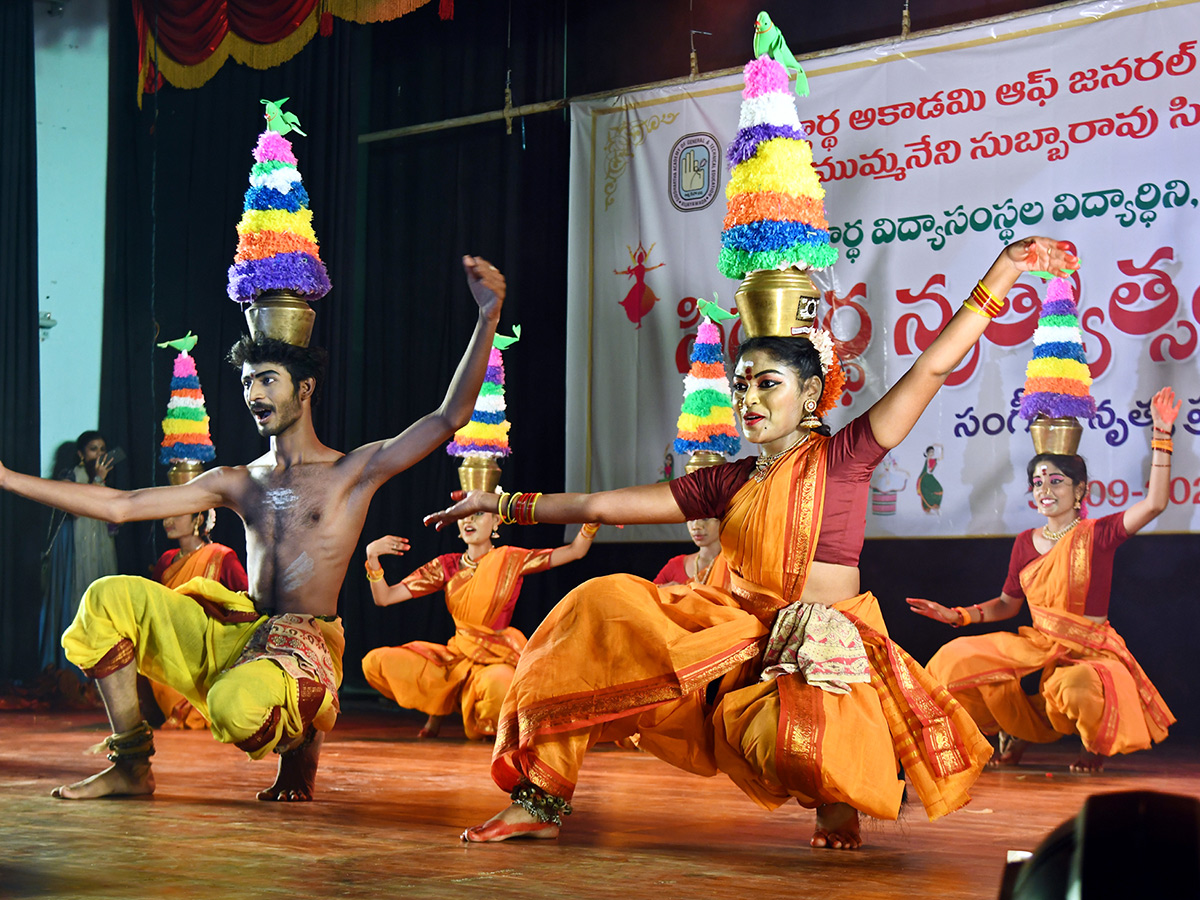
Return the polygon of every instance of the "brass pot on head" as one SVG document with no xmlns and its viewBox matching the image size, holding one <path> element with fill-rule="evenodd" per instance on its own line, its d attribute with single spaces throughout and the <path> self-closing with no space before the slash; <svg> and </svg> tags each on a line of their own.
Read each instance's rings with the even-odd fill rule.
<svg viewBox="0 0 1200 900">
<path fill-rule="evenodd" d="M 251 335 L 255 339 L 262 337 L 274 338 L 296 346 L 307 347 L 310 343 L 316 313 L 300 295 L 290 291 L 277 290 L 262 292 L 244 312 Z"/>
<path fill-rule="evenodd" d="M 717 465 L 724 464 L 726 460 L 723 454 L 711 451 L 698 450 L 692 453 L 685 467 L 686 474 L 691 474 L 699 469 Z"/>
<path fill-rule="evenodd" d="M 467 492 L 474 491 L 494 492 L 499 483 L 500 475 L 500 468 L 495 459 L 491 457 L 473 456 L 464 456 L 459 466 L 458 475 L 462 489 Z"/>
<path fill-rule="evenodd" d="M 1065 417 L 1051 418 L 1040 414 L 1030 422 L 1030 433 L 1036 454 L 1077 455 L 1082 433 L 1082 425 L 1073 417 Z"/>
<path fill-rule="evenodd" d="M 180 485 L 185 484 L 203 472 L 203 464 L 196 460 L 175 460 L 168 469 L 167 476 L 170 485 Z"/>
<path fill-rule="evenodd" d="M 741 322 L 741 332 L 744 338 L 775 336 L 786 337 L 797 336 L 815 324 L 821 292 L 815 287 L 807 271 L 792 268 L 785 270 L 758 270 L 747 274 L 734 296 Z"/>
</svg>

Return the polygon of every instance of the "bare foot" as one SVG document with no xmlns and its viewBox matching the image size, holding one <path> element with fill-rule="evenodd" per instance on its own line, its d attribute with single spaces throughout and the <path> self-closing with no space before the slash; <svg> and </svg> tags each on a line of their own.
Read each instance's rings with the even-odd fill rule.
<svg viewBox="0 0 1200 900">
<path fill-rule="evenodd" d="M 541 822 L 519 805 L 514 803 L 483 824 L 465 830 L 459 837 L 466 842 L 497 842 L 520 837 L 526 838 L 549 839 L 558 838 L 560 828 L 557 824 Z"/>
<path fill-rule="evenodd" d="M 999 748 L 986 765 L 990 767 L 1016 766 L 1020 764 L 1023 755 L 1029 745 L 1028 741 L 1016 738 L 1002 731 L 999 734 Z"/>
<path fill-rule="evenodd" d="M 860 848 L 862 844 L 857 810 L 847 804 L 838 803 L 824 805 L 817 807 L 817 825 L 809 844 L 815 848 L 843 849 L 852 850 Z"/>
<path fill-rule="evenodd" d="M 94 799 L 108 796 L 126 796 L 149 795 L 155 791 L 155 783 L 149 760 L 144 759 L 136 761 L 117 762 L 105 770 L 81 781 L 57 788 L 52 792 L 52 796 L 60 799 L 77 800 Z"/>
<path fill-rule="evenodd" d="M 1100 773 L 1103 769 L 1104 761 L 1104 757 L 1086 750 L 1082 749 L 1079 757 L 1070 767 L 1070 771 L 1075 773 L 1090 774 L 1095 774 Z"/>
<path fill-rule="evenodd" d="M 276 780 L 270 787 L 256 794 L 257 799 L 264 801 L 307 802 L 313 800 L 313 795 L 321 745 L 325 734 L 317 729 L 311 740 L 302 743 L 297 749 L 281 752 L 279 756 L 279 765 Z"/>
<path fill-rule="evenodd" d="M 425 724 L 418 733 L 418 738 L 423 739 L 434 738 L 438 736 L 443 716 L 430 715 Z"/>
</svg>

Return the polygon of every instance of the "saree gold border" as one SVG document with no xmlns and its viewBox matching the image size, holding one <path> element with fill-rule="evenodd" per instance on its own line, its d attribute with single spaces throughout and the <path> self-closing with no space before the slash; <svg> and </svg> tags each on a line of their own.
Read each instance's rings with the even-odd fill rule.
<svg viewBox="0 0 1200 900">
<path fill-rule="evenodd" d="M 823 512 L 823 492 L 818 493 L 817 486 L 825 467 L 828 439 L 815 435 L 806 443 L 806 450 L 793 461 L 791 469 L 791 484 L 788 494 L 789 504 L 788 519 L 797 525 L 792 529 L 794 537 L 785 551 L 784 572 L 791 576 L 791 584 L 784 586 L 786 603 L 800 601 L 818 541 Z M 778 476 L 774 473 L 767 479 L 768 483 Z"/>
<path fill-rule="evenodd" d="M 1088 749 L 1103 756 L 1112 756 L 1114 747 L 1118 734 L 1118 703 L 1116 697 L 1116 692 L 1111 673 L 1105 667 L 1092 667 L 1101 681 L 1103 700 L 1103 711 L 1098 728 L 1094 747 Z"/>
<path fill-rule="evenodd" d="M 1140 665 L 1129 651 L 1120 635 L 1107 623 L 1094 623 L 1070 613 L 1030 606 L 1034 626 L 1051 639 L 1070 650 L 1088 656 L 1114 659 L 1124 665 L 1136 684 L 1144 713 L 1150 715 L 1164 730 L 1176 721 L 1159 692 Z"/>
<path fill-rule="evenodd" d="M 768 625 L 772 623 L 776 614 L 789 604 L 784 600 L 758 588 L 761 587 L 742 577 L 731 569 L 729 573 L 730 583 L 730 594 L 737 600 L 740 607 Z"/>
<path fill-rule="evenodd" d="M 755 640 L 707 663 L 701 663 L 680 673 L 659 676 L 637 684 L 616 686 L 603 693 L 578 694 L 569 698 L 554 698 L 524 709 L 518 709 L 516 716 L 521 738 L 526 741 L 536 734 L 569 728 L 574 723 L 580 723 L 579 728 L 590 727 L 597 719 L 610 720 L 627 713 L 640 712 L 647 708 L 680 699 L 715 678 L 758 656 L 762 642 Z"/>
<path fill-rule="evenodd" d="M 816 803 L 832 803 L 837 799 L 827 795 L 821 788 L 822 754 L 822 738 L 825 727 L 825 712 L 820 690 L 806 685 L 807 690 L 801 689 L 795 675 L 782 675 L 776 681 L 779 692 L 780 712 L 778 724 L 776 751 L 776 773 L 782 786 L 790 793 L 797 791 Z"/>
<path fill-rule="evenodd" d="M 503 605 L 521 574 L 521 570 L 524 562 L 524 555 L 513 554 L 502 551 L 503 555 L 501 571 L 496 579 L 496 586 L 493 593 L 488 616 L 494 616 L 498 613 L 497 604 Z"/>
<path fill-rule="evenodd" d="M 731 654 L 693 669 L 688 669 L 681 672 L 680 684 L 683 690 L 683 695 L 689 694 L 702 687 L 717 677 L 732 671 L 744 663 L 756 658 L 760 655 L 766 636 L 748 643 Z"/>
<path fill-rule="evenodd" d="M 669 702 L 680 698 L 683 694 L 678 684 L 666 681 L 665 676 L 661 683 L 629 689 L 600 698 L 592 696 L 563 701 L 555 701 L 532 709 L 518 710 L 517 714 L 520 733 L 526 740 L 534 735 L 556 729 L 561 729 L 575 722 L 587 722 L 602 718 L 609 719 L 618 717 L 623 713 Z M 580 728 L 590 727 L 581 723 Z"/>
<path fill-rule="evenodd" d="M 936 777 L 943 778 L 964 771 L 970 766 L 964 747 L 950 719 L 950 707 L 959 705 L 944 687 L 936 685 L 934 689 L 940 696 L 932 695 L 915 677 L 911 667 L 917 664 L 902 648 L 859 621 L 852 619 L 862 635 L 871 657 L 873 673 L 878 679 L 871 679 L 878 692 L 886 689 L 909 734 L 920 734 Z M 913 748 L 919 757 L 920 748 Z"/>
<path fill-rule="evenodd" d="M 1075 530 L 1071 537 L 1068 549 L 1068 595 L 1069 611 L 1080 615 L 1084 613 L 1091 580 L 1091 564 L 1093 555 L 1095 520 L 1084 520 Z"/>
</svg>

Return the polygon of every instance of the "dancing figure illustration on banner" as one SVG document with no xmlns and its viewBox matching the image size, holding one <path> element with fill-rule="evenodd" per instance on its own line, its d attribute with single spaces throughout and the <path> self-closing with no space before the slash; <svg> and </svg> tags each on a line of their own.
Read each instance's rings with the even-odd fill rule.
<svg viewBox="0 0 1200 900">
<path fill-rule="evenodd" d="M 646 272 L 667 265 L 663 262 L 653 266 L 646 266 L 647 261 L 654 248 L 654 244 L 647 250 L 639 240 L 637 249 L 627 246 L 633 265 L 623 270 L 614 270 L 614 274 L 624 275 L 634 278 L 635 283 L 620 304 L 625 310 L 627 316 L 640 330 L 642 320 L 659 299 L 652 289 L 645 282 Z"/>
</svg>

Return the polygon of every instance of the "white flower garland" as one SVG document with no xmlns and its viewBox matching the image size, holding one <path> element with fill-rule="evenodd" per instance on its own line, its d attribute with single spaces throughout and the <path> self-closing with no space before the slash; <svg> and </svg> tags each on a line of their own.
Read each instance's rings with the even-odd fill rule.
<svg viewBox="0 0 1200 900">
<path fill-rule="evenodd" d="M 828 331 L 814 327 L 806 327 L 798 330 L 797 335 L 802 335 L 808 338 L 811 344 L 817 349 L 822 367 L 822 376 L 827 375 L 833 364 L 834 356 L 834 348 L 832 338 Z"/>
</svg>

